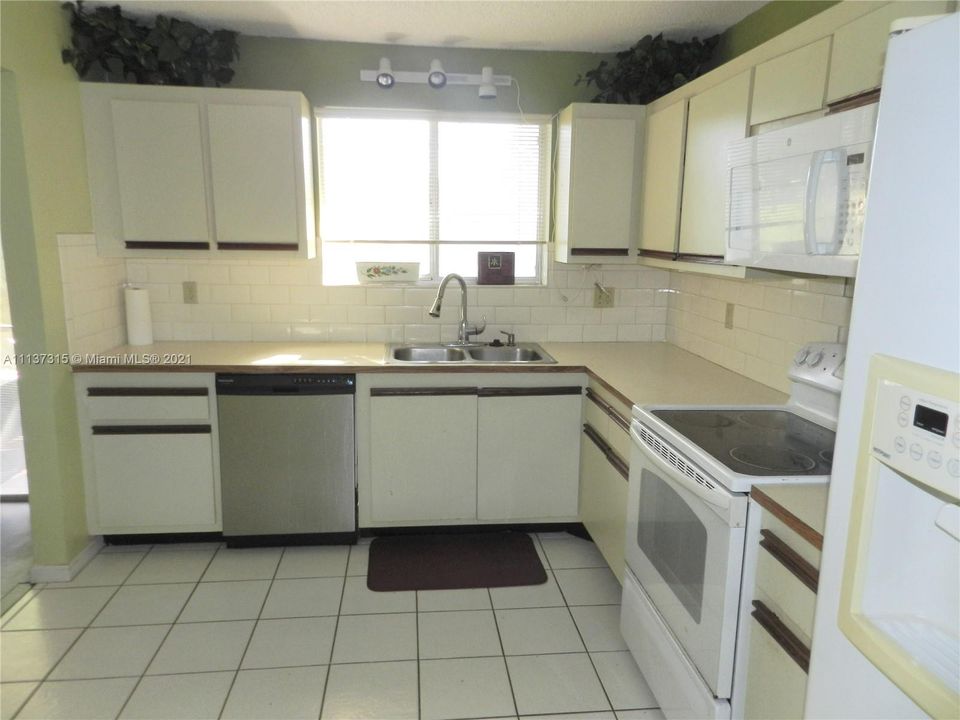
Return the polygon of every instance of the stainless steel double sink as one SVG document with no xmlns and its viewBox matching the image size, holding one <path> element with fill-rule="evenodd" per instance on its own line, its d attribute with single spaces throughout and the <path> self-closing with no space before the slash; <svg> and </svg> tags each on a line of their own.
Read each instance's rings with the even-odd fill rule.
<svg viewBox="0 0 960 720">
<path fill-rule="evenodd" d="M 536 343 L 521 343 L 515 346 L 418 344 L 414 345 L 389 345 L 387 353 L 387 362 L 409 364 L 486 364 L 501 363 L 524 364 L 551 364 L 557 361 Z"/>
</svg>

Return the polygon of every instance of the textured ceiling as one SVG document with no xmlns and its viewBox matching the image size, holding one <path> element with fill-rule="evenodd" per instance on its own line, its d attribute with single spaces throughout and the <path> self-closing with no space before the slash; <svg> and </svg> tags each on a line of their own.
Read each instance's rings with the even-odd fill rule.
<svg viewBox="0 0 960 720">
<path fill-rule="evenodd" d="M 722 31 L 766 3 L 754 0 L 498 0 L 323 0 L 303 1 L 281 0 L 120 0 L 125 13 L 146 19 L 161 12 L 211 28 L 224 27 L 249 35 L 424 46 L 608 52 L 624 49 L 644 35 L 661 32 L 671 38 L 703 37 Z M 116 2 L 93 2 L 89 5 L 112 5 Z"/>
</svg>

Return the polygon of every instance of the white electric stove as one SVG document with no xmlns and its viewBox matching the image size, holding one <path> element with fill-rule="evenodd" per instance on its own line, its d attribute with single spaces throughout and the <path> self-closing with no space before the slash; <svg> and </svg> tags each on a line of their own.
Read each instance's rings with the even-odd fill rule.
<svg viewBox="0 0 960 720">
<path fill-rule="evenodd" d="M 667 718 L 731 718 L 745 532 L 749 512 L 748 491 L 755 484 L 829 482 L 845 347 L 837 344 L 810 343 L 796 355 L 788 374 L 792 382 L 791 398 L 785 406 L 635 406 L 631 426 L 633 449 L 630 468 L 625 576 L 621 621 L 621 631 Z"/>
</svg>

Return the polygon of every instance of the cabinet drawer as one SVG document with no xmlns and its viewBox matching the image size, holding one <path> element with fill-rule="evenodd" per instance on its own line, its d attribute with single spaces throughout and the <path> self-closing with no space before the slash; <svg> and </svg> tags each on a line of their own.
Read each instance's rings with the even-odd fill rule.
<svg viewBox="0 0 960 720">
<path fill-rule="evenodd" d="M 761 615 L 755 609 L 754 616 L 750 621 L 750 636 L 749 661 L 744 717 L 749 720 L 798 720 L 803 717 L 807 674 L 794 657 L 784 649 L 784 638 L 780 633 L 775 620 L 771 622 L 768 615 Z"/>
<path fill-rule="evenodd" d="M 156 421 L 167 420 L 205 420 L 210 417 L 209 392 L 206 387 L 89 387 L 87 391 L 86 405 L 88 418 L 92 421 L 116 420 L 120 421 L 131 420 Z"/>
<path fill-rule="evenodd" d="M 588 401 L 585 405 L 585 422 L 593 428 L 621 459 L 629 459 L 631 452 L 631 443 L 629 433 L 631 409 L 618 400 L 609 396 L 595 386 L 587 387 L 586 396 Z"/>
<path fill-rule="evenodd" d="M 756 582 L 757 596 L 775 612 L 788 627 L 808 643 L 812 636 L 813 622 L 816 599 L 817 572 L 813 567 L 794 552 L 775 534 L 775 533 L 764 529 L 758 554 Z"/>
<path fill-rule="evenodd" d="M 600 440 L 587 433 L 585 428 L 581 442 L 580 497 L 580 515 L 582 521 L 613 572 L 622 583 L 625 565 L 624 559 L 628 484 L 624 467 L 612 464 Z"/>
</svg>

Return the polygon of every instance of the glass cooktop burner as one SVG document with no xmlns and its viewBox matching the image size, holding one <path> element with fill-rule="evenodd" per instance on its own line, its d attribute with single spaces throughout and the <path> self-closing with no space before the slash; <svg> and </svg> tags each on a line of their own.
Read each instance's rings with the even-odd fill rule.
<svg viewBox="0 0 960 720">
<path fill-rule="evenodd" d="M 835 434 L 830 430 L 807 420 L 790 411 L 773 409 L 691 409 L 651 410 L 652 414 L 733 471 L 742 475 L 765 476 L 830 475 Z"/>
<path fill-rule="evenodd" d="M 761 470 L 767 470 L 791 474 L 798 472 L 806 472 L 816 467 L 816 462 L 808 456 L 786 449 L 761 445 L 749 445 L 734 448 L 728 452 L 733 459 Z"/>
</svg>

